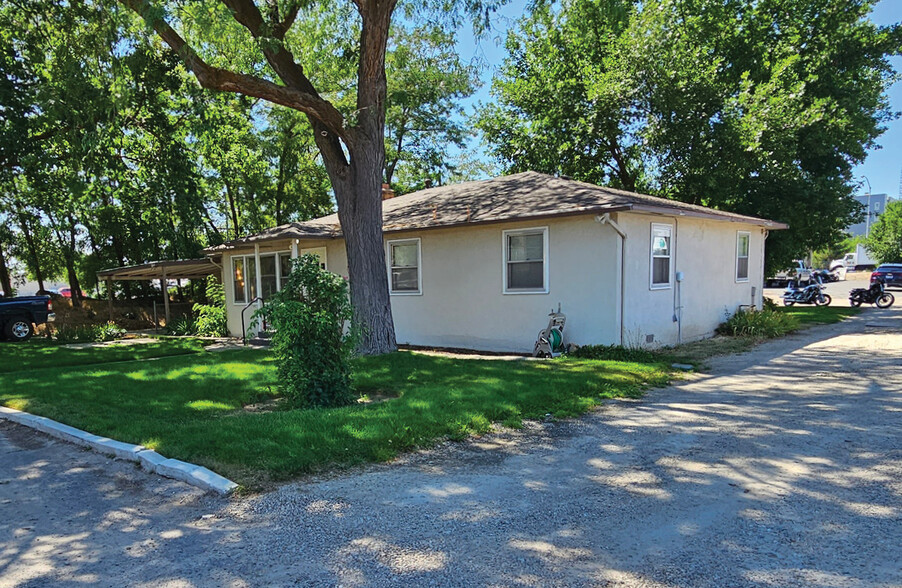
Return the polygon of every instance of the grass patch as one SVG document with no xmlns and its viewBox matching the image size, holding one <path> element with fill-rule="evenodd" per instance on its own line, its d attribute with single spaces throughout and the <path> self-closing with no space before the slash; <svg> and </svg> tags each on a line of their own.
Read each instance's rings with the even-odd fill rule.
<svg viewBox="0 0 902 588">
<path fill-rule="evenodd" d="M 860 313 L 861 308 L 841 307 L 791 306 L 793 307 L 779 307 L 777 311 L 793 317 L 803 325 L 834 324 Z"/>
<path fill-rule="evenodd" d="M 383 401 L 332 409 L 251 411 L 245 405 L 265 402 L 277 396 L 275 363 L 268 351 L 240 350 L 161 358 L 151 362 L 107 363 L 70 368 L 45 367 L 7 373 L 0 388 L 0 404 L 33 412 L 94 433 L 154 447 L 164 455 L 202 464 L 249 487 L 331 467 L 392 459 L 401 451 L 432 445 L 445 438 L 460 439 L 485 432 L 496 422 L 519 427 L 523 418 L 568 417 L 581 414 L 607 398 L 639 395 L 646 386 L 666 384 L 670 373 L 659 365 L 566 358 L 543 362 L 460 359 L 403 352 L 354 360 L 356 389 L 372 397 L 396 396 Z"/>
<path fill-rule="evenodd" d="M 42 369 L 51 367 L 80 366 L 146 359 L 199 353 L 203 351 L 204 342 L 196 339 L 162 340 L 152 343 L 129 345 L 110 344 L 105 346 L 80 349 L 74 349 L 63 347 L 56 343 L 43 339 L 33 338 L 26 342 L 20 343 L 0 342 L 0 373 L 4 374 L 19 371 Z"/>
</svg>

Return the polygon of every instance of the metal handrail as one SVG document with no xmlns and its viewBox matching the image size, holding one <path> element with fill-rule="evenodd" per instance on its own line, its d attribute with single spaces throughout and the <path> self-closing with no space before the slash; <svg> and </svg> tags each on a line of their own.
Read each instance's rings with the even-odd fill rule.
<svg viewBox="0 0 902 588">
<path fill-rule="evenodd" d="M 242 335 L 243 345 L 247 345 L 246 329 L 245 324 L 245 313 L 247 309 L 254 305 L 258 301 L 262 303 L 261 306 L 265 306 L 265 300 L 261 297 L 255 297 L 242 309 L 241 313 Z M 265 313 L 263 319 L 263 330 L 265 331 L 267 327 Z"/>
</svg>

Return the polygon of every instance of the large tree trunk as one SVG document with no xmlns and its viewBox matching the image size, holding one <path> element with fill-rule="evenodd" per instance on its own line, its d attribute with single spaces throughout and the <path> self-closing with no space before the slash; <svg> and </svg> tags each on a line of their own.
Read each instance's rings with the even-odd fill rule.
<svg viewBox="0 0 902 588">
<path fill-rule="evenodd" d="M 269 2 L 265 16 L 253 0 L 223 0 L 234 18 L 258 40 L 260 49 L 282 84 L 261 78 L 212 66 L 204 61 L 146 0 L 120 0 L 139 14 L 182 59 L 203 87 L 261 98 L 305 113 L 313 125 L 317 146 L 320 150 L 336 196 L 339 219 L 346 241 L 352 302 L 356 319 L 364 332 L 359 351 L 366 354 L 386 353 L 396 349 L 382 239 L 381 188 L 384 160 L 385 99 L 386 95 L 385 54 L 395 0 L 355 0 L 362 21 L 357 79 L 356 124 L 320 95 L 284 43 L 284 37 L 297 17 L 301 3 L 291 3 L 283 12 L 277 2 Z"/>
<path fill-rule="evenodd" d="M 12 286 L 9 272 L 3 249 L 3 244 L 0 242 L 0 290 L 2 290 L 4 296 L 12 296 Z"/>
<path fill-rule="evenodd" d="M 381 186 L 382 160 L 373 156 L 373 149 L 362 149 L 353 154 L 347 181 L 333 184 L 338 202 L 338 214 L 346 244 L 351 298 L 355 319 L 363 332 L 358 351 L 367 355 L 387 353 L 396 350 L 397 346 L 391 310 L 383 243 Z"/>
</svg>

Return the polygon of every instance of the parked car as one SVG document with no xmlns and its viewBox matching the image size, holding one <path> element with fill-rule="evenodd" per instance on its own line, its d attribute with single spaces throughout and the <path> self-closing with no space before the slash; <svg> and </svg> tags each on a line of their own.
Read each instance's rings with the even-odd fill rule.
<svg viewBox="0 0 902 588">
<path fill-rule="evenodd" d="M 55 321 L 55 315 L 52 311 L 52 304 L 49 296 L 35 296 L 31 297 L 20 297 L 0 299 L 0 336 L 11 341 L 24 341 L 30 338 L 34 333 L 36 325 Z"/>
<path fill-rule="evenodd" d="M 902 264 L 881 264 L 871 275 L 870 282 L 873 283 L 879 279 L 883 280 L 887 288 L 902 288 Z"/>
<path fill-rule="evenodd" d="M 65 298 L 71 298 L 72 295 L 71 288 L 65 287 L 64 288 L 60 288 L 57 292 L 59 295 Z"/>
</svg>

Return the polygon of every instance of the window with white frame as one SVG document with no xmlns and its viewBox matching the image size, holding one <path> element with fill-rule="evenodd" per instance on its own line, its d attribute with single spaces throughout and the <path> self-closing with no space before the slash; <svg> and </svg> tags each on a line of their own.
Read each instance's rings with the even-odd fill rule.
<svg viewBox="0 0 902 588">
<path fill-rule="evenodd" d="M 387 243 L 389 263 L 390 292 L 394 294 L 421 294 L 420 251 L 420 238 L 390 241 Z"/>
<path fill-rule="evenodd" d="M 258 269 L 255 254 L 236 256 L 232 256 L 233 294 L 234 304 L 245 304 L 260 295 L 265 300 L 281 288 L 291 268 L 290 252 L 260 253 L 260 265 Z M 260 274 L 261 295 L 257 293 L 257 272 L 259 268 Z"/>
<path fill-rule="evenodd" d="M 750 232 L 740 231 L 737 234 L 736 265 L 736 281 L 741 282 L 748 281 L 749 277 L 749 260 Z"/>
<path fill-rule="evenodd" d="M 547 259 L 548 255 L 548 227 L 503 231 L 504 281 L 503 293 L 545 293 L 549 292 Z"/>
<path fill-rule="evenodd" d="M 662 289 L 671 287 L 672 232 L 672 225 L 652 223 L 651 227 L 650 268 L 650 288 L 655 289 Z"/>
<path fill-rule="evenodd" d="M 246 279 L 244 263 L 244 257 L 232 257 L 233 279 L 233 290 L 234 294 L 233 298 L 235 303 L 246 303 Z"/>
</svg>

